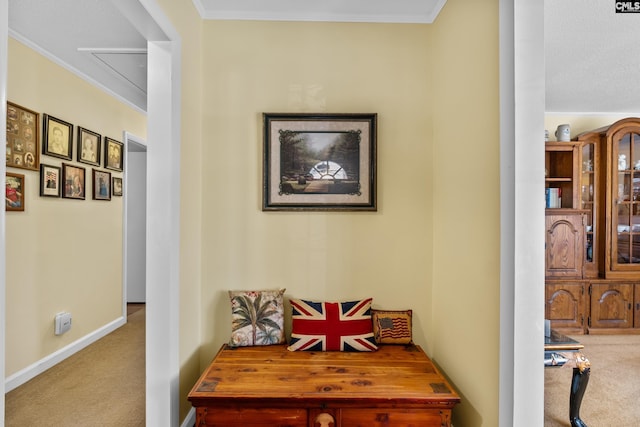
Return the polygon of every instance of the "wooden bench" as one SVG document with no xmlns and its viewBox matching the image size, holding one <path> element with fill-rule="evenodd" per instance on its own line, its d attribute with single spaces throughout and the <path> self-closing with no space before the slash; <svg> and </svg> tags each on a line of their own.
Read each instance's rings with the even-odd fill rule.
<svg viewBox="0 0 640 427">
<path fill-rule="evenodd" d="M 232 348 L 224 345 L 189 393 L 188 398 L 196 409 L 197 426 L 222 427 L 369 427 L 450 426 L 452 409 L 461 399 L 419 346 L 382 345 L 377 352 L 290 352 L 285 345 Z"/>
</svg>

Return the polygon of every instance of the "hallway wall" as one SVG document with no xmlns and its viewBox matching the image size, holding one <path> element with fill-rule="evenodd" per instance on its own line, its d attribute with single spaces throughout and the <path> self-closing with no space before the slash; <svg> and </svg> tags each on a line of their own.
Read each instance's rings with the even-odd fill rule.
<svg viewBox="0 0 640 427">
<path fill-rule="evenodd" d="M 6 373 L 9 377 L 117 319 L 122 316 L 122 198 L 115 197 L 110 201 L 93 201 L 91 189 L 92 166 L 76 162 L 75 147 L 73 161 L 63 161 L 85 168 L 86 200 L 39 197 L 39 172 L 8 168 L 13 172 L 25 174 L 25 212 L 7 212 L 6 223 L 7 270 L 6 275 Z M 146 117 L 19 42 L 9 38 L 8 100 L 40 113 L 45 113 L 119 141 L 125 129 L 143 137 L 146 133 Z M 73 319 L 71 331 L 61 336 L 54 336 L 54 315 L 61 311 L 71 312 Z M 60 166 L 63 160 L 41 154 L 41 163 Z M 120 172 L 111 171 L 113 176 L 121 176 Z"/>
</svg>

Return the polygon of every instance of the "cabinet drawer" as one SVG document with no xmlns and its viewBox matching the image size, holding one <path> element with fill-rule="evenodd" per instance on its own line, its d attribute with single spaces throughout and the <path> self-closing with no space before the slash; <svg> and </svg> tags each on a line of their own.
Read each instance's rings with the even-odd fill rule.
<svg viewBox="0 0 640 427">
<path fill-rule="evenodd" d="M 197 408 L 197 427 L 302 427 L 308 427 L 307 414 L 307 409 L 301 409 L 289 408 L 283 409 L 276 409 L 262 408 L 258 409 L 244 408 L 230 408 L 218 409 L 203 407 Z"/>
<path fill-rule="evenodd" d="M 414 410 L 374 408 L 370 409 L 343 409 L 341 412 L 341 420 L 340 427 L 413 427 L 417 426 L 426 427 L 432 427 L 450 426 L 450 419 L 451 411 L 434 409 L 422 410 L 418 409 Z"/>
</svg>

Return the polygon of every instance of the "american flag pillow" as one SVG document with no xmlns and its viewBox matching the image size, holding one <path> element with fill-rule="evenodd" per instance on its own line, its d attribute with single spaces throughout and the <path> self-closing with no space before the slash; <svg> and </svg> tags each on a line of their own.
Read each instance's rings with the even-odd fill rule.
<svg viewBox="0 0 640 427">
<path fill-rule="evenodd" d="M 410 344 L 412 341 L 412 310 L 374 310 L 372 312 L 373 331 L 377 344 Z"/>
<path fill-rule="evenodd" d="M 293 351 L 301 350 L 314 351 L 376 351 L 377 347 L 374 339 L 371 315 L 371 297 L 363 300 L 340 302 L 319 302 L 297 299 L 290 299 L 292 310 L 292 329 L 291 340 L 288 350 Z"/>
</svg>

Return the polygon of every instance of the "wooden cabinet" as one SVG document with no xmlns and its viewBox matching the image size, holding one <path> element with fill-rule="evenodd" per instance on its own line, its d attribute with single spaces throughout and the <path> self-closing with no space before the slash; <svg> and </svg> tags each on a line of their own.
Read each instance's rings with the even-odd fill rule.
<svg viewBox="0 0 640 427">
<path fill-rule="evenodd" d="M 596 333 L 640 333 L 640 118 L 626 118 L 607 126 L 580 134 L 572 142 L 546 142 L 545 159 L 545 186 L 562 194 L 559 204 L 546 205 L 545 239 L 546 315 L 553 327 L 569 333 L 583 332 Z M 587 321 L 581 321 L 578 313 L 583 313 Z M 586 288 L 587 296 L 579 297 Z"/>
<path fill-rule="evenodd" d="M 586 311 L 586 291 L 587 283 L 582 281 L 554 281 L 547 283 L 545 291 L 546 295 L 545 314 L 545 318 L 551 321 L 554 329 L 560 330 L 564 333 L 583 333 L 585 329 Z"/>
<path fill-rule="evenodd" d="M 225 344 L 187 396 L 196 409 L 196 426 L 221 427 L 410 427 L 450 427 L 452 408 L 461 401 L 459 397 L 419 346 L 382 345 L 376 352 L 290 352 L 283 345 L 230 348 Z"/>
</svg>

